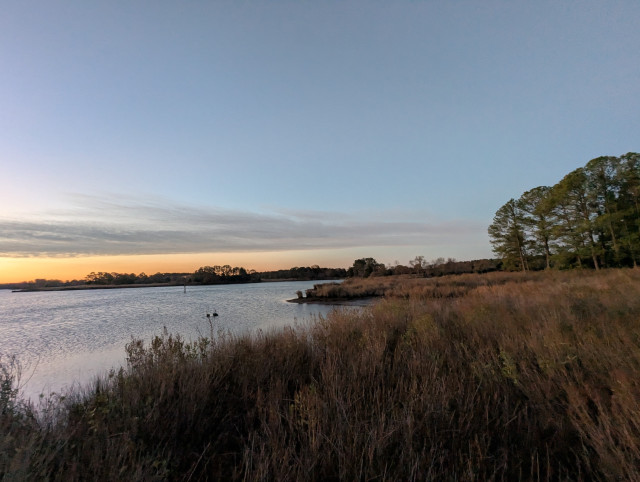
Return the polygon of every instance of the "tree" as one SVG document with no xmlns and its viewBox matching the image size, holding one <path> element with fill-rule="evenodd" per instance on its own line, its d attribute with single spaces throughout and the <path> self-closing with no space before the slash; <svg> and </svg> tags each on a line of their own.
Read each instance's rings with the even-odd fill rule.
<svg viewBox="0 0 640 482">
<path fill-rule="evenodd" d="M 134 272 L 129 274 L 125 273 L 112 273 L 113 279 L 112 283 L 116 285 L 135 284 L 137 277 Z"/>
<path fill-rule="evenodd" d="M 445 264 L 446 260 L 445 261 L 444 257 L 439 257 L 432 260 L 428 263 L 428 267 L 432 268 Z"/>
<path fill-rule="evenodd" d="M 373 273 L 377 273 L 385 269 L 385 265 L 377 262 L 374 258 L 362 258 L 354 261 L 353 265 L 348 271 L 347 276 L 354 277 L 370 277 Z"/>
<path fill-rule="evenodd" d="M 552 209 L 552 204 L 550 196 L 551 188 L 546 186 L 539 186 L 524 193 L 519 199 L 518 204 L 523 213 L 523 224 L 531 240 L 530 249 L 533 253 L 544 255 L 546 268 L 551 268 L 551 244 L 553 236 L 553 228 L 555 224 Z"/>
<path fill-rule="evenodd" d="M 600 266 L 598 259 L 602 252 L 595 239 L 595 220 L 597 216 L 597 212 L 591 199 L 586 171 L 581 167 L 567 174 L 555 187 L 555 202 L 563 206 L 566 221 L 570 227 L 572 236 L 581 242 L 578 244 L 579 252 L 585 250 L 591 258 L 595 269 L 598 270 Z"/>
<path fill-rule="evenodd" d="M 502 258 L 505 265 L 515 267 L 525 271 L 528 269 L 526 248 L 525 227 L 525 214 L 518 201 L 511 199 L 497 211 L 492 224 L 489 226 L 488 231 L 493 250 L 498 256 Z"/>
<path fill-rule="evenodd" d="M 620 159 L 612 156 L 602 156 L 588 162 L 584 169 L 587 179 L 590 200 L 596 213 L 595 228 L 600 231 L 599 236 L 600 243 L 605 259 L 608 252 L 612 252 L 610 263 L 618 264 L 620 257 L 620 248 L 618 239 L 620 234 L 621 224 L 621 213 L 619 207 L 620 182 L 618 175 L 620 168 Z"/>
<path fill-rule="evenodd" d="M 619 198 L 620 226 L 621 230 L 619 240 L 621 245 L 626 252 L 631 264 L 636 268 L 638 265 L 638 258 L 640 254 L 640 154 L 634 153 L 628 153 L 620 157 L 620 161 L 617 177 L 620 188 Z"/>
<path fill-rule="evenodd" d="M 409 263 L 412 268 L 414 273 L 417 274 L 423 274 L 428 265 L 428 263 L 423 256 L 415 256 L 414 260 L 409 261 Z"/>
<path fill-rule="evenodd" d="M 113 284 L 114 276 L 113 274 L 105 272 L 100 272 L 96 273 L 92 272 L 85 277 L 86 283 L 89 284 L 108 285 Z"/>
</svg>

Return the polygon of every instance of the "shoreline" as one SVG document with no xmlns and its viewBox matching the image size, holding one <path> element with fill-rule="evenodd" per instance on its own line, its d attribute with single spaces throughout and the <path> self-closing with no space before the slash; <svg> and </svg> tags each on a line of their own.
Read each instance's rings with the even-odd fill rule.
<svg viewBox="0 0 640 482">
<path fill-rule="evenodd" d="M 39 287 L 29 288 L 11 289 L 12 293 L 33 292 L 60 291 L 73 291 L 88 290 L 111 289 L 115 289 L 124 288 L 122 289 L 136 288 L 165 287 L 182 286 L 184 285 L 159 283 L 153 284 L 139 284 L 117 285 L 80 285 L 70 286 L 48 287 Z"/>
<path fill-rule="evenodd" d="M 51 286 L 44 288 L 21 288 L 10 291 L 13 293 L 30 293 L 42 291 L 73 291 L 96 290 L 109 290 L 121 288 L 156 288 L 162 286 L 183 286 L 181 285 L 171 285 L 163 283 L 153 283 L 151 284 L 127 285 L 87 285 L 65 286 Z"/>
<path fill-rule="evenodd" d="M 184 287 L 184 284 L 150 283 L 148 284 L 135 284 L 113 285 L 77 285 L 67 286 L 45 287 L 21 288 L 14 289 L 8 288 L 13 293 L 36 292 L 59 291 L 74 291 L 89 290 L 112 289 L 148 288 L 161 287 Z M 252 281 L 240 283 L 195 284 L 187 284 L 186 287 L 203 286 L 214 286 L 246 284 L 265 283 L 274 283 L 296 281 L 313 281 L 326 282 L 335 280 L 311 280 L 289 279 L 268 279 L 266 280 Z M 293 302 L 300 302 L 296 299 L 294 300 L 286 300 Z"/>
<path fill-rule="evenodd" d="M 378 297 L 363 297 L 361 298 L 297 298 L 286 300 L 287 302 L 297 304 L 313 304 L 328 305 L 345 306 L 364 307 L 372 305 Z"/>
<path fill-rule="evenodd" d="M 154 283 L 152 284 L 137 284 L 115 285 L 86 285 L 66 286 L 54 287 L 32 288 L 12 289 L 12 293 L 29 292 L 63 291 L 99 290 L 104 289 L 120 289 L 143 288 L 166 287 L 184 287 L 185 285 L 179 284 Z M 214 286 L 238 284 L 251 284 L 257 282 L 250 282 L 246 283 L 223 283 L 207 285 L 187 285 L 187 287 L 202 286 Z"/>
</svg>

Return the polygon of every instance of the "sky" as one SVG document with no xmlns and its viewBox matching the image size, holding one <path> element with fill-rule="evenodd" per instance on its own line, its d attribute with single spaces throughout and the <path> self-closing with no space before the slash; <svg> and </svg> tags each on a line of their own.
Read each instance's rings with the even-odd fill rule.
<svg viewBox="0 0 640 482">
<path fill-rule="evenodd" d="M 406 264 L 417 255 L 468 260 L 493 256 L 486 230 L 499 206 L 538 185 L 551 185 L 595 157 L 640 150 L 640 1 L 468 1 L 165 1 L 8 0 L 0 12 L 0 283 L 42 278 L 80 279 L 92 271 L 142 272 L 189 272 L 206 265 L 226 264 L 261 270 L 313 265 L 348 268 L 356 258 L 373 257 L 386 264 Z"/>
</svg>

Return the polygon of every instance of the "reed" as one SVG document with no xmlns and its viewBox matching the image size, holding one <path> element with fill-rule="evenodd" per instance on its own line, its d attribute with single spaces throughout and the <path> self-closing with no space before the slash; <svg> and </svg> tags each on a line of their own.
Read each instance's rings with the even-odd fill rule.
<svg viewBox="0 0 640 482">
<path fill-rule="evenodd" d="M 307 325 L 242 337 L 218 335 L 190 342 L 166 333 L 147 344 L 135 339 L 128 346 L 128 367 L 101 379 L 83 393 L 50 402 L 49 410 L 39 417 L 7 391 L 0 418 L 0 473 L 4 479 L 81 480 L 85 479 L 174 480 L 639 480 L 640 458 L 640 272 L 636 270 L 605 270 L 601 272 L 491 273 L 424 280 L 400 279 L 386 289 L 387 296 L 369 309 L 338 310 Z"/>
</svg>

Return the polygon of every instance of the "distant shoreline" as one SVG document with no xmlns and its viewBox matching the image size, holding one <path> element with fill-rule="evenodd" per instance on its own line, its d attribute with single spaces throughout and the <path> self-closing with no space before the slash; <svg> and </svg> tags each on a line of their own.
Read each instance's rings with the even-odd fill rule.
<svg viewBox="0 0 640 482">
<path fill-rule="evenodd" d="M 301 304 L 316 304 L 325 305 L 348 306 L 370 306 L 376 299 L 376 297 L 364 297 L 362 298 L 297 298 L 285 300 L 290 303 Z"/>
<path fill-rule="evenodd" d="M 183 287 L 184 284 L 151 283 L 147 284 L 134 284 L 112 285 L 77 285 L 49 287 L 31 287 L 27 288 L 11 289 L 12 293 L 33 292 L 60 291 L 74 291 L 89 290 L 112 289 L 146 288 L 161 287 Z M 265 283 L 271 283 L 295 281 L 331 281 L 329 280 L 312 280 L 290 279 L 263 279 L 265 280 L 251 281 L 239 283 L 195 284 L 187 284 L 186 287 L 203 286 L 216 286 L 242 284 Z M 294 302 L 298 302 L 298 300 L 288 300 Z"/>
<path fill-rule="evenodd" d="M 79 285 L 69 286 L 47 287 L 40 287 L 28 288 L 14 289 L 11 291 L 15 293 L 26 292 L 62 291 L 96 290 L 103 289 L 149 288 L 154 287 L 173 287 L 184 286 L 179 284 L 154 283 L 152 284 L 137 284 L 115 285 Z"/>
</svg>

